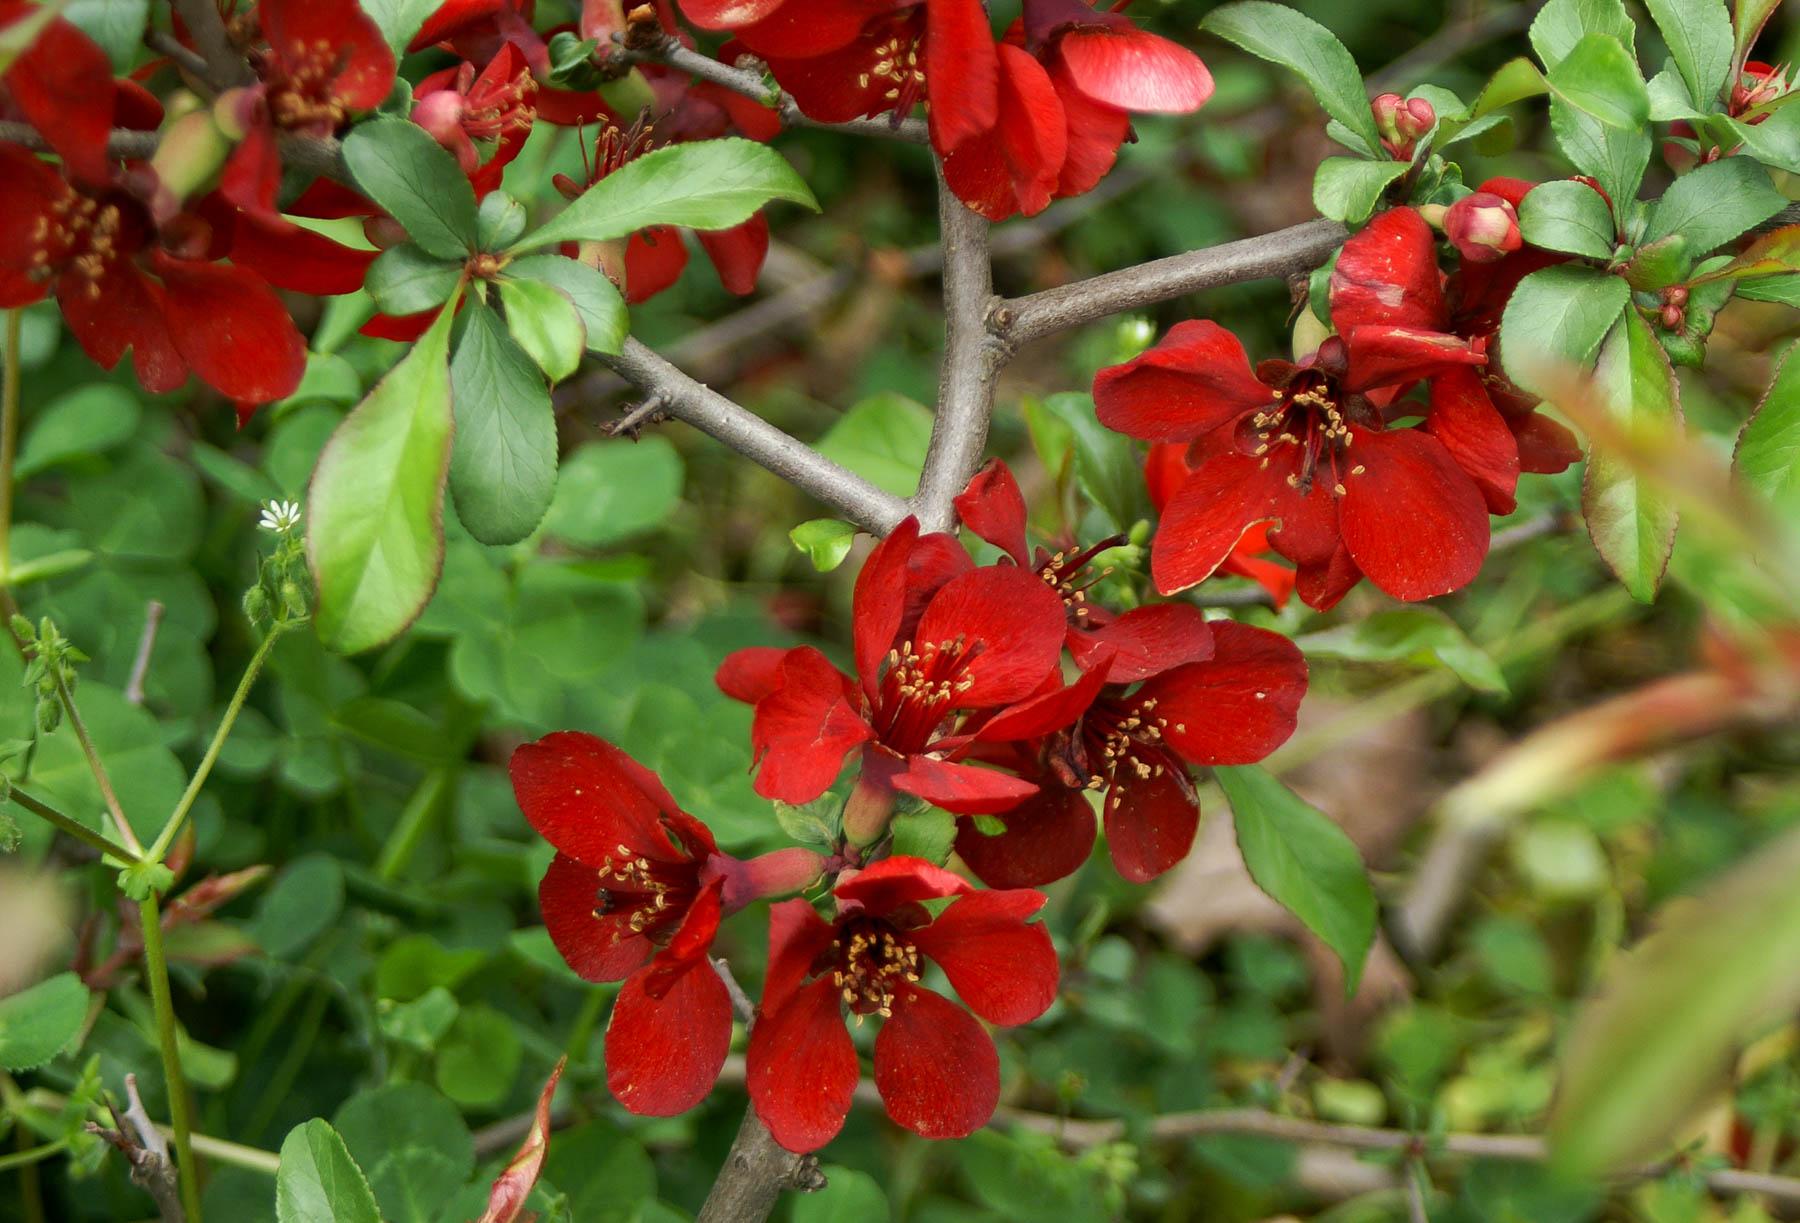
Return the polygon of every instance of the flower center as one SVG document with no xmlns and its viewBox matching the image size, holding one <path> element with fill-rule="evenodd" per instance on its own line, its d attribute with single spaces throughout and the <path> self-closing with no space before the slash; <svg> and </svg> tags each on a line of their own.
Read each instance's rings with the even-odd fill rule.
<svg viewBox="0 0 1800 1223">
<path fill-rule="evenodd" d="M 631 932 L 656 939 L 671 933 L 688 906 L 684 902 L 692 891 L 692 880 L 682 878 L 676 865 L 652 861 L 620 843 L 597 870 L 600 882 L 593 913 L 596 918 L 606 918 L 623 912 L 628 914 L 625 924 Z M 623 930 L 615 929 L 615 939 L 623 937 Z"/>
<path fill-rule="evenodd" d="M 891 1017 L 893 1000 L 901 985 L 917 982 L 920 978 L 918 950 L 912 941 L 884 921 L 866 920 L 845 928 L 838 937 L 833 979 L 846 1006 L 859 1016 L 875 1014 L 885 1018 Z"/>
<path fill-rule="evenodd" d="M 881 685 L 875 723 L 885 746 L 904 754 L 923 750 L 952 709 L 956 708 L 956 698 L 972 686 L 973 680 L 967 674 L 968 664 L 979 651 L 979 643 L 973 649 L 961 633 L 953 641 L 917 643 L 909 642 L 890 652 Z"/>
</svg>

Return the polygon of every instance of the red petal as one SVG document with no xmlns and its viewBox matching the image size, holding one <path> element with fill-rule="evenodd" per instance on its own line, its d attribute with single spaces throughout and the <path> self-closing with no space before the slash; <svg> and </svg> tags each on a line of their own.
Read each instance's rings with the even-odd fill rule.
<svg viewBox="0 0 1800 1223">
<path fill-rule="evenodd" d="M 250 268 L 278 288 L 313 295 L 338 295 L 352 292 L 361 287 L 369 266 L 380 252 L 352 249 L 320 234 L 295 225 L 280 231 L 267 226 L 248 213 L 240 215 L 234 231 L 231 255 L 234 262 Z"/>
<path fill-rule="evenodd" d="M 113 119 L 115 93 L 111 64 L 104 50 L 68 20 L 54 17 L 4 75 L 4 84 L 17 108 L 66 164 L 73 178 L 101 186 L 111 181 L 111 165 L 106 149 Z"/>
<path fill-rule="evenodd" d="M 1350 556 L 1375 585 L 1395 598 L 1412 601 L 1440 595 L 1467 585 L 1478 572 L 1489 545 L 1489 520 L 1481 492 L 1436 439 L 1416 428 L 1374 432 L 1353 427 L 1354 445 L 1347 458 L 1364 470 L 1342 475 L 1347 491 L 1341 500 L 1340 527 Z"/>
<path fill-rule="evenodd" d="M 1154 699 L 1156 716 L 1163 721 L 1164 743 L 1195 765 L 1241 765 L 1259 761 L 1283 743 L 1293 732 L 1299 705 L 1306 692 L 1308 672 L 1301 652 L 1286 636 L 1226 620 L 1214 622 L 1215 651 L 1212 659 L 1173 670 L 1146 683 L 1134 699 Z"/>
<path fill-rule="evenodd" d="M 923 57 L 930 100 L 929 117 L 932 145 L 943 156 L 995 125 L 999 117 L 1000 75 L 999 58 L 987 13 L 979 0 L 926 0 L 926 38 Z"/>
<path fill-rule="evenodd" d="M 958 693 L 955 704 L 962 708 L 980 708 L 1008 703 L 1032 694 L 1059 662 L 1066 620 L 1062 600 L 1036 575 L 1011 567 L 978 569 L 953 579 L 934 597 L 921 618 L 914 639 L 925 645 L 947 645 L 961 638 L 970 657 L 961 674 L 969 686 Z"/>
<path fill-rule="evenodd" d="M 781 687 L 757 704 L 752 730 L 753 745 L 760 762 L 754 789 L 764 797 L 797 804 L 813 801 L 827 790 L 842 769 L 847 752 L 874 736 L 873 730 L 845 698 L 845 678 L 817 649 L 802 646 L 789 652 L 782 666 Z"/>
<path fill-rule="evenodd" d="M 762 1011 L 772 1011 L 782 1006 L 807 978 L 815 961 L 832 943 L 836 935 L 836 927 L 822 920 L 809 902 L 801 898 L 772 904 L 770 912 L 769 956 L 761 1004 Z"/>
<path fill-rule="evenodd" d="M 1071 80 L 1089 99 L 1131 112 L 1186 113 L 1199 109 L 1213 94 L 1213 77 L 1197 55 L 1166 39 L 1130 26 L 1076 28 L 1063 35 L 1057 50 Z"/>
<path fill-rule="evenodd" d="M 1027 511 L 1021 491 L 1009 467 L 1001 459 L 990 459 L 952 502 L 963 525 L 978 537 L 1000 549 L 1021 567 L 1029 564 L 1026 536 Z"/>
<path fill-rule="evenodd" d="M 1191 786 L 1171 768 L 1149 779 L 1119 774 L 1104 803 L 1105 825 L 1110 855 L 1121 877 L 1135 883 L 1145 883 L 1173 867 L 1190 852 L 1200 817 Z"/>
<path fill-rule="evenodd" d="M 560 853 L 552 861 L 539 885 L 539 905 L 551 940 L 572 970 L 588 981 L 619 981 L 643 966 L 655 950 L 649 939 L 628 929 L 628 914 L 623 909 L 613 916 L 595 916 L 601 879 L 596 870 Z"/>
<path fill-rule="evenodd" d="M 923 755 L 909 758 L 907 769 L 891 778 L 891 786 L 950 812 L 967 815 L 996 813 L 1016 805 L 1037 792 L 1035 784 L 1010 774 L 991 769 L 941 760 Z"/>
<path fill-rule="evenodd" d="M 771 1012 L 764 1013 L 752 1029 L 747 1054 L 746 1086 L 759 1118 L 782 1147 L 795 1152 L 815 1151 L 837 1135 L 849 1111 L 860 1072 L 858 1057 L 841 1015 L 838 988 L 829 977 L 821 977 Z"/>
<path fill-rule="evenodd" d="M 262 403 L 286 397 L 298 386 L 305 367 L 306 345 L 276 294 L 255 273 L 246 268 L 175 259 L 157 251 L 152 263 L 165 288 L 164 309 L 170 336 L 184 359 L 200 378 L 232 399 L 247 403 Z"/>
<path fill-rule="evenodd" d="M 1068 130 L 1065 159 L 1056 190 L 1058 196 L 1079 195 L 1093 188 L 1113 167 L 1120 147 L 1130 135 L 1130 116 L 1126 111 L 1094 101 L 1074 83 L 1060 58 L 1052 61 L 1048 69 L 1064 110 Z"/>
<path fill-rule="evenodd" d="M 769 227 L 764 215 L 758 212 L 747 221 L 735 227 L 718 231 L 696 231 L 696 238 L 711 260 L 725 289 L 735 295 L 744 296 L 753 292 L 769 246 Z"/>
<path fill-rule="evenodd" d="M 872 700 L 878 690 L 881 664 L 899 636 L 906 613 L 909 557 L 919 539 L 918 521 L 910 516 L 900 522 L 870 553 L 856 579 L 852 605 L 853 650 L 856 667 L 864 691 Z"/>
<path fill-rule="evenodd" d="M 670 226 L 656 226 L 630 235 L 625 256 L 626 278 L 625 298 L 628 304 L 639 304 L 648 300 L 671 286 L 678 280 L 688 261 L 688 253 L 678 230 Z"/>
<path fill-rule="evenodd" d="M 999 1097 L 999 1062 L 991 1037 L 967 1011 L 930 990 L 910 984 L 894 998 L 892 1017 L 885 1020 L 874 1044 L 874 1074 L 876 1085 L 892 1120 L 921 1136 L 934 1139 L 966 1137 L 989 1122 Z"/>
<path fill-rule="evenodd" d="M 1112 647 L 1117 651 L 1105 674 L 1108 682 L 1118 684 L 1135 682 L 1180 665 L 1207 659 L 1213 654 L 1212 632 L 1203 613 L 1191 604 L 1153 604 L 1130 610 L 1107 626 L 1085 633 L 1071 634 L 1067 642 L 1078 665 L 1084 665 L 1097 649 Z"/>
<path fill-rule="evenodd" d="M 1152 544 L 1152 572 L 1157 589 L 1165 595 L 1177 593 L 1209 577 L 1232 551 L 1250 525 L 1276 517 L 1279 494 L 1286 490 L 1286 468 L 1267 460 L 1234 452 L 1211 458 L 1184 483 L 1162 516 Z"/>
<path fill-rule="evenodd" d="M 1472 477 L 1482 492 L 1490 513 L 1504 515 L 1516 509 L 1515 491 L 1520 468 L 1519 447 L 1500 412 L 1493 406 L 1477 373 L 1461 368 L 1446 370 L 1431 380 L 1429 409 L 1424 428 L 1444 445 L 1458 465 Z"/>
<path fill-rule="evenodd" d="M 1386 325 L 1425 330 L 1441 330 L 1446 320 L 1433 234 L 1429 225 L 1412 208 L 1394 208 L 1378 214 L 1364 229 L 1344 243 L 1330 281 L 1330 319 L 1342 335 L 1362 326 Z"/>
<path fill-rule="evenodd" d="M 1188 321 L 1177 325 L 1157 345 L 1125 364 L 1100 370 L 1093 387 L 1099 421 L 1109 428 L 1149 441 L 1190 441 L 1277 401 L 1280 395 L 1255 377 L 1241 343 L 1228 331 L 1209 321 Z"/>
<path fill-rule="evenodd" d="M 750 647 L 733 651 L 715 672 L 715 682 L 724 694 L 734 699 L 754 705 L 779 688 L 781 681 L 781 669 L 789 651 L 778 647 Z"/>
<path fill-rule="evenodd" d="M 1055 999 L 1060 967 L 1048 933 L 1043 925 L 1025 921 L 1043 907 L 1047 897 L 1032 889 L 970 892 L 952 903 L 929 924 L 912 933 L 917 948 L 942 968 L 959 996 L 968 1007 L 986 1021 L 1005 1027 L 1025 1023 L 1039 1017 Z"/>
<path fill-rule="evenodd" d="M 328 48 L 336 64 L 341 65 L 330 87 L 334 98 L 353 110 L 370 110 L 380 105 L 392 90 L 396 74 L 396 60 L 379 28 L 355 0 L 258 0 L 257 13 L 274 57 L 291 69 L 309 64 L 316 47 Z"/>
<path fill-rule="evenodd" d="M 1084 792 L 1052 785 L 1041 788 L 1039 794 L 1006 812 L 993 816 L 1005 824 L 1006 832 L 990 836 L 977 831 L 973 820 L 960 822 L 955 851 L 978 878 L 991 887 L 1012 888 L 1044 885 L 1074 873 L 1089 858 L 1096 835 L 1096 820 Z"/>
<path fill-rule="evenodd" d="M 970 890 L 970 886 L 954 873 L 920 858 L 905 856 L 896 856 L 882 860 L 838 883 L 833 892 L 840 901 L 859 904 L 873 914 L 881 916 L 907 904 L 959 895 Z"/>
<path fill-rule="evenodd" d="M 661 999 L 652 998 L 644 989 L 645 973 L 630 977 L 620 991 L 607 1029 L 605 1048 L 608 1089 L 627 1110 L 639 1115 L 672 1117 L 703 1101 L 715 1083 L 730 1046 L 732 1026 L 731 1002 L 726 987 L 710 964 L 702 961 L 681 974 Z"/>
<path fill-rule="evenodd" d="M 650 772 L 611 743 L 585 733 L 562 730 L 515 749 L 508 767 L 518 804 L 531 825 L 558 850 L 596 869 L 618 855 L 620 845 L 632 855 L 667 862 L 689 860 L 692 854 L 673 845 L 664 829 L 662 819 L 680 810 Z"/>
</svg>

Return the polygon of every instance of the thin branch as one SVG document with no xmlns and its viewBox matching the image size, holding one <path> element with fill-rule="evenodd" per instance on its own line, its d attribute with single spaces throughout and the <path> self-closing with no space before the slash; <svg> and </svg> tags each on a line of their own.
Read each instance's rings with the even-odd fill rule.
<svg viewBox="0 0 1800 1223">
<path fill-rule="evenodd" d="M 1310 271 L 1342 243 L 1348 232 L 1339 222 L 1317 219 L 1268 234 L 1164 258 L 1001 303 L 992 313 L 991 326 L 997 336 L 1015 346 L 1117 313 L 1161 302 L 1201 289 Z"/>
<path fill-rule="evenodd" d="M 124 693 L 124 699 L 132 705 L 142 705 L 145 698 L 144 687 L 164 610 L 164 604 L 152 599 L 147 605 L 145 623 Z"/>
<path fill-rule="evenodd" d="M 944 180 L 940 166 L 938 182 L 941 247 L 944 255 L 943 290 L 946 336 L 932 431 L 917 491 L 911 503 L 923 531 L 942 531 L 954 528 L 953 498 L 963 489 L 980 464 L 985 450 L 998 375 L 1011 355 L 1010 347 L 989 330 L 988 319 L 995 304 L 986 220 L 963 205 Z"/>
<path fill-rule="evenodd" d="M 602 358 L 612 369 L 650 395 L 661 396 L 667 414 L 694 426 L 870 531 L 883 535 L 908 514 L 906 503 L 828 459 L 726 397 L 691 378 L 634 338 L 627 338 L 619 354 Z"/>
</svg>

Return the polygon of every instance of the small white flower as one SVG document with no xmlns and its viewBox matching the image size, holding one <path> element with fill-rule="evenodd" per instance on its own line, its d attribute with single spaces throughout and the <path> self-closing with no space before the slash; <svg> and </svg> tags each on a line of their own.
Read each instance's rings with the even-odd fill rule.
<svg viewBox="0 0 1800 1223">
<path fill-rule="evenodd" d="M 273 500 L 264 504 L 258 525 L 261 529 L 278 534 L 286 534 L 298 527 L 302 516 L 301 507 L 298 502 Z"/>
</svg>

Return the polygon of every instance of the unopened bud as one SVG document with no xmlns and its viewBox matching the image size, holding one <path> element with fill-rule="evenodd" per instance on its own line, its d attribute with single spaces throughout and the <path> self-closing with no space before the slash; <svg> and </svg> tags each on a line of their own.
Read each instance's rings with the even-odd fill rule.
<svg viewBox="0 0 1800 1223">
<path fill-rule="evenodd" d="M 1395 93 L 1384 93 L 1371 102 L 1371 110 L 1384 146 L 1396 159 L 1410 158 L 1417 140 L 1426 134 L 1436 122 L 1437 117 L 1431 104 L 1423 98 L 1405 99 Z"/>
<path fill-rule="evenodd" d="M 1451 205 L 1445 214 L 1443 230 L 1465 260 L 1474 263 L 1492 263 L 1519 249 L 1522 243 L 1516 211 L 1511 203 L 1490 192 L 1477 191 Z"/>
</svg>

